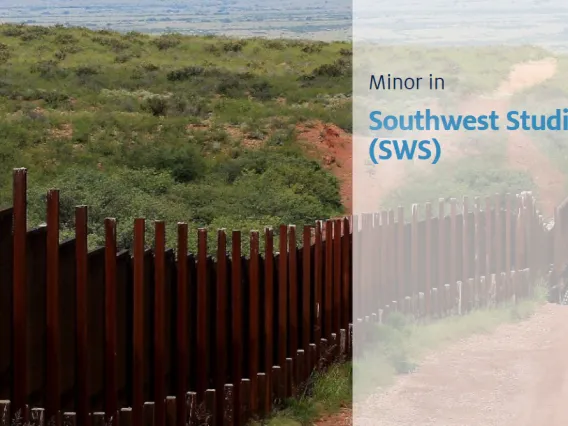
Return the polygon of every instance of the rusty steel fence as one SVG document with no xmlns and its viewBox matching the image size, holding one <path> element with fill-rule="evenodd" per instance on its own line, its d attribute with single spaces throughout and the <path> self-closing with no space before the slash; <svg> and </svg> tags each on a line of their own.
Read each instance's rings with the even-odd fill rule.
<svg viewBox="0 0 568 426">
<path fill-rule="evenodd" d="M 533 279 L 549 270 L 551 263 L 566 261 L 562 225 L 568 222 L 568 208 L 560 205 L 553 229 L 547 229 L 530 193 L 473 200 L 471 207 L 466 197 L 460 212 L 454 199 L 448 213 L 441 201 L 435 218 L 431 204 L 424 205 L 425 219 L 420 219 L 417 205 L 407 223 L 403 209 L 316 222 L 312 227 L 279 226 L 277 248 L 273 229 L 250 232 L 250 253 L 241 253 L 242 233 L 233 230 L 230 245 L 225 230 L 217 231 L 217 256 L 208 255 L 206 228 L 191 232 L 187 224 L 178 223 L 176 251 L 166 248 L 164 221 L 154 221 L 154 247 L 145 246 L 145 218 L 133 221 L 133 251 L 117 251 L 115 219 L 105 220 L 105 246 L 90 252 L 87 247 L 88 207 L 79 205 L 75 211 L 75 238 L 60 242 L 59 191 L 48 191 L 46 226 L 27 230 L 27 170 L 17 168 L 14 173 L 13 207 L 0 212 L 0 426 L 28 423 L 35 425 L 245 425 L 251 418 L 266 416 L 284 400 L 301 392 L 315 371 L 352 355 L 353 312 L 369 312 L 355 323 L 382 322 L 392 311 L 401 311 L 421 319 L 462 313 L 493 300 L 527 296 Z M 359 250 L 371 251 L 372 265 L 363 265 Z M 197 253 L 188 253 L 189 238 L 197 238 Z M 354 290 L 353 269 L 363 271 Z M 297 236 L 304 240 L 301 248 L 296 245 Z M 264 238 L 264 253 L 260 252 L 260 238 Z"/>
</svg>

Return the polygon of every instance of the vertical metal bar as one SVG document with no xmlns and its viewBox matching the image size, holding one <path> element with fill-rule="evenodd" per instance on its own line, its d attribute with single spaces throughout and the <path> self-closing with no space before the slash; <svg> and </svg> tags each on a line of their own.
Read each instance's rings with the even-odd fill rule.
<svg viewBox="0 0 568 426">
<path fill-rule="evenodd" d="M 204 398 L 207 387 L 208 356 L 207 351 L 207 321 L 208 323 L 207 295 L 207 230 L 203 228 L 198 230 L 198 246 L 197 277 L 198 283 L 197 290 L 197 364 L 199 366 L 197 372 L 197 388 L 198 400 Z"/>
<path fill-rule="evenodd" d="M 155 221 L 155 237 L 154 270 L 155 274 L 154 283 L 154 383 L 155 422 L 157 426 L 165 423 L 165 399 L 166 395 L 165 388 L 165 344 L 164 340 L 165 326 L 165 223 L 162 221 Z"/>
<path fill-rule="evenodd" d="M 340 332 L 341 322 L 341 268 L 342 265 L 341 260 L 341 219 L 337 219 L 332 222 L 333 228 L 333 291 L 332 319 L 333 323 L 332 328 L 332 332 L 339 336 Z M 337 353 L 339 353 L 339 345 L 337 345 Z M 375 303 L 376 299 L 372 302 Z"/>
<path fill-rule="evenodd" d="M 257 399 L 253 396 L 257 395 L 257 375 L 259 371 L 260 347 L 259 343 L 260 317 L 260 297 L 259 274 L 259 260 L 260 255 L 259 248 L 259 235 L 258 231 L 251 231 L 250 238 L 250 250 L 249 301 L 250 305 L 249 318 L 249 373 L 251 381 L 251 395 L 253 395 L 251 402 L 251 406 L 254 412 L 257 407 Z"/>
<path fill-rule="evenodd" d="M 289 356 L 295 356 L 298 346 L 298 336 L 299 332 L 298 315 L 298 282 L 297 259 L 297 248 L 296 227 L 293 225 L 289 225 L 289 234 L 288 251 L 289 260 L 288 264 L 289 268 L 288 293 L 288 308 L 289 330 Z M 253 395 L 255 394 L 253 388 Z"/>
<path fill-rule="evenodd" d="M 232 260 L 231 269 L 232 317 L 232 382 L 234 386 L 234 399 L 235 407 L 240 407 L 240 385 L 243 374 L 243 340 L 242 329 L 243 325 L 242 316 L 242 301 L 241 297 L 242 293 L 241 242 L 241 235 L 240 231 L 232 231 L 232 251 L 231 256 Z M 241 421 L 240 417 L 235 414 L 235 426 L 239 426 Z"/>
<path fill-rule="evenodd" d="M 26 243 L 27 221 L 27 169 L 14 169 L 13 180 L 13 324 L 14 330 L 13 359 L 13 398 L 11 410 L 13 415 L 18 415 L 25 420 L 27 413 L 26 406 L 28 377 L 27 364 L 27 284 Z"/>
<path fill-rule="evenodd" d="M 133 311 L 133 356 L 132 360 L 133 384 L 133 424 L 136 425 L 142 424 L 144 416 L 143 410 L 144 406 L 144 355 L 145 351 L 144 342 L 144 278 L 145 220 L 141 218 L 137 218 L 134 222 L 134 262 Z"/>
<path fill-rule="evenodd" d="M 431 310 L 432 275 L 432 264 L 431 266 L 432 258 L 432 205 L 428 202 L 425 206 L 425 244 L 425 274 L 426 272 L 424 293 L 425 297 L 425 315 L 429 317 Z"/>
<path fill-rule="evenodd" d="M 284 371 L 286 367 L 287 347 L 287 314 L 288 292 L 287 294 L 288 280 L 287 270 L 288 266 L 288 243 L 287 238 L 288 230 L 286 225 L 281 225 L 279 232 L 279 267 L 278 290 L 278 310 L 279 314 L 278 325 L 279 336 L 278 347 L 278 361 L 280 366 Z"/>
<path fill-rule="evenodd" d="M 343 224 L 342 247 L 341 253 L 342 257 L 342 321 L 341 328 L 347 330 L 350 322 L 350 311 L 351 305 L 350 294 L 351 296 L 350 283 L 352 278 L 352 274 L 350 262 L 350 238 L 349 219 L 344 217 Z M 308 352 L 309 348 L 303 348 Z M 385 227 L 381 228 L 384 232 Z"/>
<path fill-rule="evenodd" d="M 324 328 L 323 332 L 325 338 L 329 338 L 333 332 L 332 325 L 332 311 L 333 289 L 333 235 L 332 220 L 325 221 L 325 276 L 324 299 Z"/>
<path fill-rule="evenodd" d="M 59 354 L 60 349 L 61 333 L 59 314 L 60 309 L 59 302 L 59 190 L 52 189 L 47 192 L 47 268 L 46 315 L 47 336 L 46 347 L 46 374 L 46 392 L 45 396 L 46 406 L 46 418 L 57 425 L 61 424 L 60 413 L 60 381 L 61 369 Z"/>
<path fill-rule="evenodd" d="M 322 337 L 322 274 L 323 270 L 322 235 L 321 221 L 317 221 L 315 225 L 315 236 L 314 259 L 314 281 L 315 279 L 314 287 L 314 304 L 313 308 L 315 311 L 314 340 L 317 345 L 317 350 L 316 359 L 319 359 L 319 343 Z M 283 379 L 284 375 L 281 376 Z"/>
<path fill-rule="evenodd" d="M 395 300 L 399 303 L 401 303 L 405 296 L 406 286 L 406 280 L 404 267 L 405 251 L 404 253 L 405 241 L 404 237 L 405 231 L 404 208 L 400 205 L 397 210 L 397 216 L 398 221 L 397 226 L 397 255 L 398 287 L 395 296 Z"/>
<path fill-rule="evenodd" d="M 116 424 L 118 409 L 117 378 L 117 366 L 116 362 L 117 346 L 116 328 L 117 316 L 116 293 L 116 256 L 117 252 L 116 243 L 116 220 L 113 218 L 106 218 L 105 221 L 105 367 L 105 410 L 106 422 L 113 425 Z"/>
<path fill-rule="evenodd" d="M 79 424 L 87 426 L 90 425 L 90 381 L 88 331 L 88 238 L 88 211 L 86 206 L 78 206 L 75 211 L 76 264 L 76 344 L 77 376 L 77 419 Z"/>
<path fill-rule="evenodd" d="M 411 272 L 412 276 L 411 281 L 411 291 L 407 294 L 412 298 L 418 295 L 420 288 L 418 280 L 418 212 L 418 204 L 413 204 L 412 207 L 411 237 Z"/>
<path fill-rule="evenodd" d="M 303 254 L 302 267 L 303 271 L 302 288 L 302 325 L 301 329 L 302 333 L 302 347 L 306 352 L 308 351 L 311 337 L 310 334 L 311 312 L 311 290 L 312 286 L 311 269 L 312 266 L 311 261 L 311 226 L 304 226 L 303 231 Z"/>
<path fill-rule="evenodd" d="M 187 265 L 188 243 L 188 225 L 185 223 L 178 223 L 177 234 L 178 238 L 177 245 L 177 323 L 176 330 L 177 334 L 176 343 L 177 352 L 176 357 L 177 373 L 176 406 L 176 422 L 177 426 L 185 426 L 187 414 L 185 400 L 188 389 L 187 385 L 189 353 L 188 344 L 188 269 Z"/>
<path fill-rule="evenodd" d="M 273 334 L 274 316 L 274 242 L 272 229 L 266 227 L 265 232 L 265 265 L 264 274 L 265 298 L 264 303 L 265 309 L 264 314 L 264 338 L 265 342 L 264 365 L 264 371 L 269 375 L 272 370 L 274 359 L 274 338 Z"/>
<path fill-rule="evenodd" d="M 223 397 L 227 368 L 227 315 L 228 299 L 229 295 L 227 291 L 227 265 L 226 234 L 225 229 L 219 229 L 217 237 L 217 254 L 216 311 L 215 350 L 216 354 L 215 375 L 215 379 L 216 395 L 218 396 L 217 409 L 217 418 L 221 420 L 223 413 Z"/>
</svg>

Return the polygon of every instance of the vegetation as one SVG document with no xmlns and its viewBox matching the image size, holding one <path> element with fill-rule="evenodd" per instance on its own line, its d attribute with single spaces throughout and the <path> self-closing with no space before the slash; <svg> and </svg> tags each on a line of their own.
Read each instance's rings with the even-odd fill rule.
<svg viewBox="0 0 568 426">
<path fill-rule="evenodd" d="M 186 220 L 193 227 L 227 228 L 247 231 L 287 223 L 301 225 L 342 213 L 338 181 L 317 162 L 307 158 L 296 143 L 296 124 L 313 118 L 334 123 L 349 130 L 351 124 L 349 44 L 255 39 L 245 40 L 165 34 L 158 37 L 131 32 L 126 34 L 73 28 L 0 25 L 0 110 L 5 118 L 0 125 L 0 200 L 5 206 L 11 202 L 11 169 L 18 166 L 30 169 L 30 227 L 45 221 L 44 197 L 48 187 L 61 189 L 63 237 L 72 235 L 74 205 L 90 205 L 90 246 L 101 244 L 103 217 L 117 217 L 121 249 L 131 246 L 133 218 L 147 217 L 150 243 L 154 218 L 168 221 L 168 245 L 173 247 L 175 223 Z M 338 94 L 345 102 L 331 102 Z"/>
<path fill-rule="evenodd" d="M 258 231 L 284 223 L 305 224 L 343 214 L 338 180 L 316 160 L 307 157 L 298 141 L 297 125 L 314 120 L 335 124 L 347 132 L 352 132 L 352 44 L 294 40 L 238 39 L 204 36 L 183 36 L 172 33 L 155 36 L 133 32 L 93 31 L 82 28 L 50 27 L 4 24 L 0 26 L 0 111 L 5 118 L 0 125 L 0 203 L 7 206 L 11 201 L 11 170 L 15 167 L 29 168 L 29 223 L 32 228 L 45 221 L 45 193 L 51 186 L 61 189 L 63 238 L 73 236 L 73 206 L 83 204 L 90 206 L 89 227 L 91 248 L 103 242 L 102 224 L 105 216 L 117 218 L 120 248 L 129 248 L 132 242 L 132 221 L 137 217 L 147 218 L 148 245 L 152 242 L 152 220 L 166 220 L 168 246 L 174 246 L 176 222 L 187 221 L 191 228 L 208 227 L 213 254 L 217 229 Z M 479 61 L 456 51 L 451 66 L 463 70 L 460 83 L 469 90 L 484 90 L 498 83 L 501 73 L 520 58 L 543 56 L 539 49 L 524 49 L 486 53 L 499 56 L 498 72 L 476 79 L 471 76 L 479 73 Z M 468 165 L 461 177 L 446 179 L 445 190 L 454 190 L 460 178 L 463 185 L 495 191 L 495 182 L 504 178 L 510 188 L 526 184 L 526 177 L 499 172 L 479 179 Z M 410 185 L 391 197 L 390 203 L 422 201 L 417 195 L 439 198 L 440 183 L 421 193 L 427 179 L 416 177 L 422 184 L 411 189 Z M 424 60 L 424 56 L 384 47 L 380 52 L 386 62 L 396 60 L 408 66 Z M 189 247 L 195 251 L 196 241 L 192 237 Z"/>
</svg>

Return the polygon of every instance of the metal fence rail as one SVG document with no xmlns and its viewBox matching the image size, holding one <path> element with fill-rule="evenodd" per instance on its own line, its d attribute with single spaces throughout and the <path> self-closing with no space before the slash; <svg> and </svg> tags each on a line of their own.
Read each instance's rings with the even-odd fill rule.
<svg viewBox="0 0 568 426">
<path fill-rule="evenodd" d="M 207 229 L 190 232 L 186 223 L 178 224 L 177 251 L 165 249 L 165 223 L 154 222 L 155 244 L 150 248 L 145 246 L 145 219 L 135 219 L 133 252 L 117 251 L 115 219 L 105 220 L 105 247 L 87 251 L 87 206 L 76 207 L 74 239 L 59 243 L 59 192 L 51 189 L 47 198 L 47 225 L 28 231 L 26 211 L 27 170 L 15 169 L 13 207 L 0 213 L 0 426 L 8 425 L 14 420 L 36 424 L 117 425 L 243 425 L 253 416 L 264 416 L 286 398 L 295 395 L 314 370 L 351 354 L 353 312 L 368 312 L 362 322 L 382 321 L 394 309 L 422 318 L 464 313 L 478 305 L 528 295 L 531 280 L 555 263 L 555 272 L 566 259 L 564 223 L 568 223 L 567 202 L 558 208 L 554 228 L 547 230 L 530 194 L 475 200 L 470 210 L 467 198 L 458 214 L 455 199 L 447 215 L 442 202 L 435 218 L 431 204 L 425 206 L 426 218 L 418 221 L 418 206 L 413 211 L 411 222 L 404 222 L 404 210 L 391 211 L 323 221 L 303 228 L 281 225 L 279 247 L 275 250 L 273 229 L 250 232 L 250 253 L 241 253 L 242 233 L 233 230 L 229 248 L 225 230 L 217 231 L 217 256 L 208 256 Z M 198 253 L 188 253 L 188 238 L 197 237 Z M 355 292 L 353 270 L 366 272 L 357 278 Z M 298 230 L 304 243 L 300 248 L 295 245 Z M 265 239 L 265 253 L 260 253 L 260 238 Z M 373 256 L 360 256 L 362 250 L 372 250 Z"/>
</svg>

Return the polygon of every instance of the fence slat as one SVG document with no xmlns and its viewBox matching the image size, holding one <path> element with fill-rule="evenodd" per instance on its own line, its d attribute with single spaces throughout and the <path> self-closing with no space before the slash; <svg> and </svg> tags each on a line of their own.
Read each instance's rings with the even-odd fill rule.
<svg viewBox="0 0 568 426">
<path fill-rule="evenodd" d="M 240 231 L 233 231 L 231 241 L 232 248 L 231 249 L 231 280 L 232 340 L 231 344 L 232 348 L 231 364 L 232 376 L 232 383 L 234 386 L 234 403 L 237 408 L 240 404 L 240 385 L 243 374 L 242 372 L 243 364 L 243 337 L 242 300 L 241 296 L 242 292 L 241 233 Z M 241 421 L 240 416 L 235 416 L 235 426 L 239 426 Z"/>
<path fill-rule="evenodd" d="M 333 312 L 332 317 L 333 323 L 332 328 L 332 332 L 338 334 L 341 327 L 341 308 L 342 304 L 341 297 L 341 280 L 342 282 L 341 269 L 342 265 L 341 258 L 341 219 L 337 219 L 333 221 L 333 297 Z M 335 355 L 339 355 L 339 350 L 337 350 Z M 373 307 L 376 306 L 376 299 L 374 303 Z"/>
<path fill-rule="evenodd" d="M 486 279 L 490 277 L 492 272 L 491 263 L 492 249 L 491 245 L 493 228 L 492 229 L 491 206 L 490 198 L 486 196 L 485 201 L 485 229 L 486 233 L 485 238 L 485 266 L 484 270 Z"/>
<path fill-rule="evenodd" d="M 323 303 L 324 325 L 323 334 L 326 338 L 332 334 L 332 314 L 333 280 L 333 256 L 332 221 L 325 221 L 325 283 L 323 289 Z"/>
<path fill-rule="evenodd" d="M 202 228 L 198 230 L 198 240 L 197 281 L 197 346 L 196 350 L 197 356 L 197 394 L 199 402 L 203 400 L 207 386 L 208 362 L 207 343 L 208 339 L 207 332 L 208 315 L 207 302 L 207 243 L 207 230 Z"/>
<path fill-rule="evenodd" d="M 341 237 L 342 241 L 341 257 L 342 259 L 342 283 L 341 281 L 342 304 L 341 309 L 342 313 L 340 325 L 342 329 L 347 329 L 350 321 L 351 297 L 350 296 L 351 293 L 350 284 L 352 273 L 350 262 L 350 238 L 349 219 L 344 217 L 343 222 L 343 232 Z M 306 346 L 305 350 L 309 350 Z"/>
<path fill-rule="evenodd" d="M 13 317 L 14 337 L 12 362 L 13 366 L 13 376 L 18 379 L 13 381 L 13 399 L 11 409 L 12 415 L 20 414 L 26 422 L 26 407 L 28 375 L 27 366 L 27 310 L 26 243 L 27 221 L 27 169 L 21 168 L 14 170 L 13 179 L 13 305 Z"/>
<path fill-rule="evenodd" d="M 445 199 L 438 199 L 438 248 L 437 246 L 438 253 L 438 282 L 435 283 L 436 287 L 438 290 L 437 296 L 441 298 L 441 291 L 448 278 L 446 270 L 445 241 L 446 236 L 445 229 Z M 440 304 L 438 304 L 438 308 L 440 308 Z"/>
<path fill-rule="evenodd" d="M 432 275 L 432 205 L 428 202 L 425 206 L 425 281 L 425 286 L 424 290 L 425 300 L 425 315 L 429 317 L 431 310 Z"/>
<path fill-rule="evenodd" d="M 456 282 L 458 281 L 457 268 L 457 201 L 454 197 L 450 201 L 450 274 L 448 283 L 450 284 L 451 291 L 450 295 L 451 299 L 450 303 L 452 304 L 456 299 L 455 295 L 456 289 Z M 454 306 L 448 306 L 448 309 L 452 309 Z"/>
<path fill-rule="evenodd" d="M 224 228 L 218 231 L 217 245 L 216 304 L 216 325 L 215 354 L 216 358 L 215 369 L 215 386 L 218 399 L 216 406 L 217 411 L 216 415 L 220 420 L 223 415 L 223 400 L 224 386 L 226 382 L 227 365 L 228 361 L 227 356 L 227 309 L 228 305 L 227 278 L 227 267 L 226 232 Z"/>
<path fill-rule="evenodd" d="M 133 387 L 133 410 L 132 415 L 134 425 L 142 424 L 143 420 L 144 394 L 144 338 L 144 285 L 145 267 L 144 263 L 145 257 L 145 220 L 141 218 L 137 218 L 134 222 L 134 257 L 133 261 L 134 268 L 133 275 L 134 279 L 133 296 L 133 357 L 132 361 Z"/>
<path fill-rule="evenodd" d="M 188 244 L 188 225 L 185 223 L 178 223 L 177 234 L 178 238 L 177 245 L 177 312 L 176 330 L 177 334 L 176 341 L 176 373 L 177 377 L 176 398 L 176 422 L 177 426 L 185 426 L 187 414 L 185 400 L 188 389 L 187 388 L 189 352 L 188 343 L 188 266 L 187 262 Z"/>
<path fill-rule="evenodd" d="M 166 415 L 165 410 L 165 400 L 166 396 L 165 385 L 165 343 L 164 339 L 165 327 L 165 223 L 162 221 L 155 221 L 155 246 L 154 271 L 155 275 L 154 280 L 154 363 L 153 367 L 154 379 L 154 397 L 155 423 L 158 425 L 164 424 Z"/>
<path fill-rule="evenodd" d="M 315 323 L 313 327 L 314 336 L 314 340 L 317 344 L 317 351 L 316 358 L 319 358 L 319 343 L 322 337 L 322 292 L 323 270 L 322 230 L 321 221 L 317 221 L 315 225 L 314 269 L 314 303 L 313 307 L 314 311 Z M 284 380 L 284 376 L 282 375 L 280 380 Z"/>
<path fill-rule="evenodd" d="M 298 342 L 299 324 L 298 319 L 299 315 L 298 304 L 298 285 L 297 244 L 296 227 L 293 225 L 289 225 L 288 228 L 288 264 L 289 268 L 288 273 L 288 317 L 289 325 L 288 329 L 289 335 L 289 343 L 288 353 L 294 355 L 298 348 Z"/>
<path fill-rule="evenodd" d="M 265 228 L 265 247 L 264 270 L 264 327 L 263 331 L 264 335 L 264 351 L 263 370 L 269 377 L 274 361 L 274 337 L 273 333 L 274 325 L 274 304 L 275 300 L 274 287 L 274 245 L 273 230 L 269 228 Z"/>
<path fill-rule="evenodd" d="M 85 206 L 77 206 L 75 212 L 76 263 L 76 354 L 77 376 L 76 380 L 77 386 L 77 420 L 80 425 L 90 426 L 90 401 L 89 374 L 90 369 L 89 365 L 88 302 L 88 242 L 87 238 L 88 232 L 88 208 Z"/>
<path fill-rule="evenodd" d="M 284 372 L 286 368 L 287 346 L 287 330 L 288 290 L 288 277 L 287 273 L 288 267 L 288 251 L 287 249 L 288 243 L 287 239 L 288 229 L 286 225 L 281 225 L 279 231 L 279 265 L 278 288 L 278 363 Z"/>
<path fill-rule="evenodd" d="M 248 361 L 249 365 L 248 371 L 251 382 L 251 408 L 253 411 L 257 409 L 257 374 L 259 373 L 260 355 L 260 347 L 259 343 L 260 331 L 260 287 L 259 280 L 260 276 L 259 271 L 260 254 L 259 243 L 259 235 L 258 231 L 252 231 L 250 235 L 250 260 L 249 283 L 249 340 L 248 344 L 249 348 L 249 357 Z"/>
<path fill-rule="evenodd" d="M 46 283 L 47 287 L 46 296 L 46 310 L 47 316 L 46 320 L 47 332 L 46 358 L 47 368 L 45 395 L 46 407 L 46 415 L 48 419 L 54 419 L 55 425 L 60 425 L 60 374 L 61 376 L 59 354 L 61 337 L 60 332 L 59 313 L 60 309 L 59 302 L 59 191 L 53 189 L 48 191 L 47 196 L 47 268 L 46 272 L 47 276 Z"/>
<path fill-rule="evenodd" d="M 117 349 L 116 325 L 117 321 L 116 286 L 117 281 L 116 277 L 117 263 L 116 259 L 117 255 L 116 236 L 116 220 L 108 217 L 105 221 L 105 361 L 104 365 L 105 375 L 105 419 L 106 423 L 115 424 L 117 418 L 118 408 L 117 377 L 117 363 L 116 359 Z"/>
<path fill-rule="evenodd" d="M 494 236 L 495 240 L 494 256 L 495 260 L 495 270 L 497 283 L 496 292 L 497 301 L 501 301 L 505 290 L 503 287 L 506 283 L 502 278 L 501 272 L 503 272 L 502 267 L 502 242 L 503 234 L 502 230 L 501 207 L 501 197 L 499 193 L 494 196 L 495 212 L 494 218 L 495 230 Z"/>
<path fill-rule="evenodd" d="M 309 226 L 304 226 L 303 233 L 303 253 L 302 270 L 303 274 L 302 283 L 302 324 L 301 328 L 302 338 L 302 348 L 307 351 L 311 340 L 311 329 L 310 325 L 313 319 L 311 313 L 312 270 L 311 253 L 311 240 L 312 228 Z"/>
</svg>

